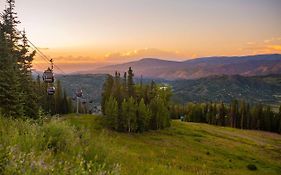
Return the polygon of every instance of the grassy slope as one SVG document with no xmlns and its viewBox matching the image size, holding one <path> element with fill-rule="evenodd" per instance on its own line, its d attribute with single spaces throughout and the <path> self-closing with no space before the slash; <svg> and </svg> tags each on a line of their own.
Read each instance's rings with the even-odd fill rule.
<svg viewBox="0 0 281 175">
<path fill-rule="evenodd" d="M 281 172 L 281 135 L 271 133 L 256 131 L 248 131 L 221 127 L 211 126 L 206 124 L 186 123 L 178 121 L 173 121 L 171 128 L 160 131 L 153 131 L 142 134 L 129 134 L 113 132 L 106 129 L 102 129 L 102 121 L 99 117 L 87 116 L 68 116 L 63 119 L 80 128 L 84 127 L 90 130 L 92 141 L 97 143 L 106 153 L 106 159 L 110 162 L 120 164 L 122 174 L 210 174 L 277 174 Z M 258 171 L 251 171 L 246 168 L 247 164 L 253 164 L 257 166 Z"/>
</svg>

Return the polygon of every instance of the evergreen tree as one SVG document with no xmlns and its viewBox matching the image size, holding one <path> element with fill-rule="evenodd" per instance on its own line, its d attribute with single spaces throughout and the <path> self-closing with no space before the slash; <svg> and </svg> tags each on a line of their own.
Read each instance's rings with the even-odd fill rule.
<svg viewBox="0 0 281 175">
<path fill-rule="evenodd" d="M 249 128 L 250 130 L 251 124 L 251 114 L 250 109 L 250 105 L 248 102 L 246 109 L 246 115 L 247 121 L 246 119 L 247 123 L 246 125 L 248 130 Z"/>
<path fill-rule="evenodd" d="M 124 100 L 122 104 L 122 114 L 126 121 L 125 128 L 128 132 L 135 132 L 137 129 L 137 115 L 136 117 L 137 107 L 135 101 L 133 97 L 131 97 L 127 100 L 129 101 L 125 100 Z"/>
<path fill-rule="evenodd" d="M 103 86 L 102 99 L 101 101 L 102 113 L 105 114 L 105 107 L 106 109 L 105 105 L 106 101 L 110 98 L 113 86 L 114 81 L 112 76 L 110 75 L 108 75 L 106 80 Z"/>
<path fill-rule="evenodd" d="M 10 48 L 14 55 L 16 52 L 18 52 L 18 41 L 21 37 L 20 38 L 19 33 L 16 28 L 16 26 L 21 22 L 17 20 L 17 14 L 14 10 L 15 8 L 15 0 L 6 0 L 7 4 L 7 7 L 1 15 L 2 21 L 3 21 L 2 26 L 2 28 L 5 34 L 5 36 L 8 41 L 8 48 Z"/>
<path fill-rule="evenodd" d="M 170 126 L 170 121 L 169 112 L 162 98 L 156 97 L 152 99 L 150 105 L 150 109 L 152 113 L 151 118 L 151 125 L 152 129 L 161 129 Z"/>
<path fill-rule="evenodd" d="M 142 132 L 149 129 L 150 122 L 151 118 L 151 113 L 148 107 L 145 105 L 144 100 L 145 99 L 141 99 L 141 100 L 138 106 L 138 113 L 137 117 L 138 129 L 141 133 Z"/>
<path fill-rule="evenodd" d="M 279 128 L 278 126 L 279 129 L 278 130 L 281 135 L 281 106 L 280 104 L 278 116 L 279 118 Z"/>
<path fill-rule="evenodd" d="M 120 76 L 120 73 L 116 72 L 115 71 L 114 84 L 113 82 L 112 92 L 111 94 L 115 97 L 118 103 L 119 107 L 119 109 L 121 108 L 121 104 L 123 100 L 122 91 L 122 84 Z"/>
<path fill-rule="evenodd" d="M 108 126 L 114 129 L 118 129 L 118 105 L 116 99 L 112 96 L 111 95 L 107 101 L 106 100 L 105 107 L 105 115 L 107 120 Z"/>
<path fill-rule="evenodd" d="M 237 100 L 233 100 L 231 104 L 230 110 L 231 126 L 232 127 L 236 128 L 237 126 L 238 110 L 238 102 Z"/>
<path fill-rule="evenodd" d="M 128 93 L 127 78 L 127 72 L 124 72 L 123 78 L 122 91 L 123 98 L 128 98 Z"/>
<path fill-rule="evenodd" d="M 18 73 L 18 68 L 16 63 L 16 59 L 12 52 L 11 48 L 9 46 L 9 42 L 6 38 L 4 30 L 3 29 L 4 27 L 1 23 L 0 28 L 0 81 L 0 99 L 1 113 L 5 116 L 12 116 L 16 117 L 24 115 L 23 114 L 23 110 L 22 95 L 20 92 L 20 87 Z"/>
<path fill-rule="evenodd" d="M 133 78 L 134 76 L 133 71 L 131 67 L 129 67 L 128 74 L 128 78 L 127 82 L 128 86 L 127 84 L 128 88 L 128 96 L 131 97 L 132 96 L 133 98 L 135 94 L 134 89 L 134 83 Z"/>
<path fill-rule="evenodd" d="M 64 89 L 63 93 L 62 108 L 62 109 L 61 113 L 64 114 L 70 113 L 69 112 L 69 108 L 68 110 L 69 104 L 68 106 L 68 101 L 66 93 L 66 90 Z"/>
<path fill-rule="evenodd" d="M 62 99 L 63 97 L 62 95 L 63 91 L 62 93 L 62 89 L 61 85 L 60 80 L 57 80 L 56 82 L 56 86 L 55 101 L 55 111 L 56 113 L 61 114 L 62 112 Z"/>
<path fill-rule="evenodd" d="M 219 116 L 220 124 L 221 126 L 225 126 L 225 117 L 227 113 L 226 109 L 223 102 L 222 101 L 220 107 L 219 112 Z"/>
<path fill-rule="evenodd" d="M 17 61 L 19 66 L 20 72 L 20 78 L 21 90 L 23 94 L 24 106 L 24 115 L 33 118 L 38 118 L 38 113 L 39 109 L 38 100 L 37 93 L 36 95 L 35 90 L 36 88 L 35 83 L 32 77 L 32 73 L 31 71 L 33 58 L 35 55 L 35 50 L 31 53 L 29 53 L 30 45 L 29 47 L 28 42 L 26 37 L 25 30 L 21 39 L 22 43 L 19 46 L 18 59 Z"/>
<path fill-rule="evenodd" d="M 246 121 L 245 123 L 246 116 L 247 114 L 245 101 L 243 101 L 245 100 L 241 101 L 240 108 L 240 117 L 241 115 L 240 122 L 240 128 L 243 129 L 245 128 L 245 125 Z"/>
<path fill-rule="evenodd" d="M 1 14 L 0 27 L 0 86 L 0 103 L 2 114 L 5 116 L 15 116 L 13 117 L 23 116 L 24 112 L 23 109 L 23 105 L 22 94 L 20 90 L 20 86 L 19 69 L 18 69 L 16 52 L 18 39 L 18 34 L 15 30 L 14 27 L 19 23 L 16 19 L 16 14 L 14 11 L 14 1 L 8 0 L 8 8 L 5 9 L 3 14 Z"/>
</svg>

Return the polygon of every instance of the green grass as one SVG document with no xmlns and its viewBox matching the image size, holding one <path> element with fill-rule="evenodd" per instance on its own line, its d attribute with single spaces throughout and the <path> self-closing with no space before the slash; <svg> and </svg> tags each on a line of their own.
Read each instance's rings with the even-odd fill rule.
<svg viewBox="0 0 281 175">
<path fill-rule="evenodd" d="M 272 174 L 280 174 L 281 170 L 281 135 L 265 132 L 241 130 L 230 128 L 218 127 L 206 124 L 190 123 L 177 121 L 173 121 L 171 127 L 167 129 L 159 131 L 152 131 L 139 134 L 128 134 L 115 132 L 104 128 L 103 116 L 82 115 L 78 116 L 74 115 L 68 115 L 58 119 L 51 119 L 38 124 L 31 121 L 27 121 L 6 119 L 0 117 L 0 174 L 47 174 L 51 172 L 54 174 L 129 174 L 127 175 L 150 174 L 170 175 L 175 174 L 225 174 L 230 175 L 253 174 L 257 175 Z M 257 170 L 248 170 L 249 167 L 253 169 L 257 168 Z"/>
<path fill-rule="evenodd" d="M 234 174 L 280 174 L 281 170 L 281 136 L 277 134 L 257 131 L 249 131 L 230 128 L 212 126 L 206 124 L 188 123 L 177 121 L 172 121 L 172 127 L 161 131 L 152 131 L 141 134 L 133 134 L 119 133 L 102 128 L 102 117 L 84 116 L 74 117 L 76 116 L 68 116 L 65 119 L 75 126 L 81 128 L 85 127 L 89 129 L 93 141 L 99 142 L 103 149 L 105 150 L 108 161 L 120 165 L 121 170 L 121 174 L 192 174 L 225 174 L 229 175 Z M 247 167 L 250 163 L 257 167 L 257 171 L 250 171 Z"/>
</svg>

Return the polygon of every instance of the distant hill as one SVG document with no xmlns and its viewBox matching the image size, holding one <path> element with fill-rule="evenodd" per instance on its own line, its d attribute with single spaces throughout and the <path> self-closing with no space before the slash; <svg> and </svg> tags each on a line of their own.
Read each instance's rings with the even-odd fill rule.
<svg viewBox="0 0 281 175">
<path fill-rule="evenodd" d="M 161 79 L 154 79 L 158 83 L 163 83 L 171 85 L 173 89 L 173 100 L 182 103 L 191 102 L 204 102 L 208 101 L 219 102 L 219 101 L 230 102 L 233 98 L 240 99 L 244 99 L 251 103 L 256 103 L 277 104 L 281 104 L 281 75 L 272 75 L 262 76 L 246 77 L 238 75 L 217 75 L 193 80 L 176 80 L 172 81 Z M 102 74 L 94 75 L 87 74 L 89 75 L 70 75 L 58 77 L 61 81 L 63 86 L 67 91 L 68 95 L 72 96 L 77 88 L 82 88 L 87 99 L 92 100 L 96 103 L 100 103 L 101 97 L 102 87 L 107 75 Z M 152 79 L 144 79 L 143 83 L 149 83 Z M 139 79 L 134 80 L 139 82 Z"/>
<path fill-rule="evenodd" d="M 96 73 L 108 73 L 112 74 L 116 71 L 123 72 L 129 68 L 127 67 L 132 67 L 137 76 L 142 76 L 149 78 L 158 78 L 170 80 L 183 79 L 193 79 L 205 77 L 213 75 L 234 75 L 253 76 L 273 74 L 281 74 L 281 54 L 272 54 L 270 55 L 256 55 L 252 56 L 230 57 L 213 57 L 199 58 L 180 62 L 178 61 L 170 61 L 158 59 L 150 58 L 140 59 L 142 60 L 121 64 L 108 66 L 97 68 L 95 70 L 79 72 L 83 74 Z"/>
<path fill-rule="evenodd" d="M 55 77 L 60 80 L 63 88 L 66 89 L 68 96 L 74 96 L 75 93 L 77 89 L 82 89 L 83 91 L 84 97 L 88 100 L 92 100 L 96 103 L 100 103 L 101 98 L 102 88 L 106 78 L 106 75 L 102 74 L 96 74 L 94 75 L 87 74 L 83 75 L 68 75 Z"/>
<path fill-rule="evenodd" d="M 179 102 L 184 103 L 188 101 L 199 102 L 203 102 L 210 101 L 217 102 L 221 101 L 226 102 L 231 102 L 232 99 L 243 99 L 251 103 L 255 103 L 276 104 L 281 103 L 281 75 L 256 76 L 254 77 L 245 77 L 238 75 L 221 75 L 219 76 L 212 76 L 195 80 L 184 80 L 172 81 L 171 84 L 173 88 L 173 92 L 174 94 L 173 99 Z"/>
</svg>

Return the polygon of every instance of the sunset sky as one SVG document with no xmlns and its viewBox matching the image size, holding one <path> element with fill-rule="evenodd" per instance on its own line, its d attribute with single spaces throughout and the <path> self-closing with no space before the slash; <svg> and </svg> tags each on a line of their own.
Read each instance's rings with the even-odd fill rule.
<svg viewBox="0 0 281 175">
<path fill-rule="evenodd" d="M 197 57 L 224 55 L 245 55 L 269 53 L 281 53 L 281 0 L 16 0 L 16 8 L 21 24 L 18 28 L 25 29 L 30 40 L 45 53 L 67 69 L 76 69 L 77 65 L 84 65 L 83 69 L 88 69 L 90 64 L 101 64 L 118 63 L 148 57 L 154 57 L 173 60 L 184 60 Z M 4 0 L 0 0 L 0 8 L 2 12 L 5 6 Z M 37 58 L 35 64 L 39 64 L 42 59 Z"/>
</svg>

